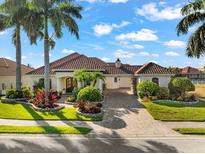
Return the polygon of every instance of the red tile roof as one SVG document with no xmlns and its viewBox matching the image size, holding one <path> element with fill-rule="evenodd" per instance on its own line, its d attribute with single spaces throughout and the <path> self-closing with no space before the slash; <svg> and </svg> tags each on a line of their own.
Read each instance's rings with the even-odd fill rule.
<svg viewBox="0 0 205 154">
<path fill-rule="evenodd" d="M 136 71 L 136 74 L 173 74 L 170 70 L 166 68 L 152 62 L 148 62 L 150 63 L 145 64 L 139 69 Z"/>
<path fill-rule="evenodd" d="M 182 68 L 180 72 L 180 74 L 200 74 L 200 71 L 198 69 L 188 66 L 189 67 Z"/>
<path fill-rule="evenodd" d="M 5 58 L 0 58 L 0 76 L 16 76 L 16 62 Z M 24 75 L 29 72 L 33 70 L 34 69 L 25 65 L 21 65 L 22 73 L 22 75 Z"/>
<path fill-rule="evenodd" d="M 153 63 L 149 63 L 142 66 L 141 65 L 137 65 L 121 64 L 123 65 L 119 68 L 116 68 L 115 63 L 107 63 L 98 58 L 94 57 L 88 57 L 84 55 L 81 55 L 77 53 L 73 53 L 73 54 L 67 56 L 51 63 L 50 65 L 51 73 L 53 74 L 56 72 L 54 71 L 81 69 L 86 69 L 99 70 L 103 71 L 106 74 L 132 74 L 132 75 L 136 72 L 139 74 L 171 74 L 171 72 L 167 69 L 163 67 Z M 43 74 L 44 70 L 44 67 L 41 67 L 27 74 L 32 74 L 36 75 Z"/>
</svg>

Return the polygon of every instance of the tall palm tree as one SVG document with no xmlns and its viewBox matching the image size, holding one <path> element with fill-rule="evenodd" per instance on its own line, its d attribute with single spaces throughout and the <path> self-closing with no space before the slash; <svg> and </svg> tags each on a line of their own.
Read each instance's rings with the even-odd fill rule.
<svg viewBox="0 0 205 154">
<path fill-rule="evenodd" d="M 196 0 L 192 2 L 191 2 L 185 6 L 181 9 L 181 13 L 184 17 L 183 18 L 178 24 L 176 30 L 177 28 L 177 35 L 186 34 L 189 32 L 189 28 L 197 24 L 197 25 L 200 24 L 196 30 L 191 35 L 189 39 L 187 44 L 186 53 L 188 57 L 195 57 L 199 58 L 205 54 L 205 14 L 204 9 L 205 11 L 205 0 Z"/>
<path fill-rule="evenodd" d="M 105 79 L 104 75 L 102 74 L 104 73 L 98 72 L 93 72 L 93 86 L 96 86 L 97 80 L 99 79 L 104 81 Z"/>
<path fill-rule="evenodd" d="M 49 52 L 55 45 L 55 41 L 54 43 L 53 37 L 60 38 L 63 36 L 62 28 L 64 27 L 68 28 L 69 32 L 74 35 L 75 35 L 78 40 L 79 38 L 79 29 L 75 19 L 81 19 L 82 17 L 80 13 L 82 9 L 82 7 L 74 4 L 73 5 L 72 0 L 32 0 L 31 2 L 31 6 L 33 9 L 35 13 L 37 13 L 38 20 L 35 22 L 41 23 L 38 28 L 42 30 L 44 35 L 44 63 L 45 67 L 44 72 L 44 77 L 45 97 L 46 103 L 48 104 L 49 93 L 50 85 L 50 79 L 49 56 Z M 48 28 L 49 22 L 54 31 L 54 36 L 49 36 Z"/>
<path fill-rule="evenodd" d="M 24 16 L 26 15 L 28 10 L 26 6 L 26 1 L 28 0 L 20 0 L 16 1 L 12 0 L 6 0 L 1 4 L 0 9 L 0 29 L 1 31 L 9 28 L 13 28 L 14 30 L 12 36 L 12 41 L 16 48 L 16 89 L 17 91 L 21 91 L 21 27 Z"/>
</svg>

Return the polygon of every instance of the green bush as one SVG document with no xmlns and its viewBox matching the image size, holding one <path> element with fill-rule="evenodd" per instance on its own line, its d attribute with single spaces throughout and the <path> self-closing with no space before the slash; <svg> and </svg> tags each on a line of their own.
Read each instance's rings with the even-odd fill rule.
<svg viewBox="0 0 205 154">
<path fill-rule="evenodd" d="M 159 91 L 159 86 L 155 83 L 151 82 L 153 81 L 146 80 L 144 81 L 143 81 L 140 83 L 139 83 L 137 87 L 138 95 L 140 98 L 144 98 L 145 96 L 149 97 L 150 96 L 157 96 Z"/>
<path fill-rule="evenodd" d="M 6 98 L 15 99 L 17 95 L 16 92 L 16 90 L 12 89 L 6 91 L 6 96 L 5 94 Z"/>
<path fill-rule="evenodd" d="M 80 92 L 78 94 L 77 99 L 78 101 L 87 102 L 87 101 L 90 102 L 94 102 L 101 101 L 102 99 L 102 92 L 98 89 L 96 87 L 90 86 L 88 86 L 80 90 Z"/>
<path fill-rule="evenodd" d="M 23 98 L 28 98 L 28 99 L 33 97 L 33 95 L 31 91 L 30 92 L 30 87 L 28 86 L 24 88 L 22 88 Z"/>
<path fill-rule="evenodd" d="M 184 100 L 186 92 L 193 91 L 195 90 L 195 86 L 194 85 L 189 78 L 185 77 L 176 77 L 172 79 L 171 80 L 169 84 L 169 86 L 170 96 L 175 99 L 179 97 L 182 97 Z"/>
<path fill-rule="evenodd" d="M 67 99 L 68 102 L 74 102 L 76 100 L 74 96 L 69 96 Z"/>
<path fill-rule="evenodd" d="M 167 87 L 159 87 L 159 91 L 158 96 L 159 99 L 168 99 L 169 97 L 169 91 Z"/>
</svg>

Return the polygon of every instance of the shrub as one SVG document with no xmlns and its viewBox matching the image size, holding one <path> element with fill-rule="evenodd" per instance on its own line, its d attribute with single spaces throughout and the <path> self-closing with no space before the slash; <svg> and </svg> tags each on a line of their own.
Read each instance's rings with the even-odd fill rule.
<svg viewBox="0 0 205 154">
<path fill-rule="evenodd" d="M 9 89 L 11 90 L 7 90 L 5 95 L 7 99 L 8 98 L 15 99 L 16 97 L 16 91 L 13 89 Z"/>
<path fill-rule="evenodd" d="M 57 97 L 56 93 L 55 93 L 51 91 L 49 94 L 49 103 L 47 106 L 45 98 L 45 93 L 44 89 L 39 89 L 37 92 L 33 102 L 35 106 L 43 108 L 47 107 L 51 108 L 55 107 L 54 103 L 57 101 Z"/>
<path fill-rule="evenodd" d="M 157 96 L 157 95 L 159 91 L 159 86 L 155 83 L 151 82 L 153 81 L 146 80 L 144 81 L 143 81 L 140 83 L 139 83 L 137 87 L 138 95 L 140 98 L 144 98 L 146 95 L 146 97 L 151 96 Z"/>
<path fill-rule="evenodd" d="M 164 87 L 160 87 L 159 89 L 158 98 L 161 99 L 168 99 L 169 97 L 169 92 L 168 88 Z"/>
<path fill-rule="evenodd" d="M 77 105 L 78 108 L 80 112 L 84 113 L 88 113 L 93 114 L 100 113 L 101 111 L 101 107 L 98 107 L 97 105 L 89 103 L 82 102 L 78 102 Z"/>
<path fill-rule="evenodd" d="M 102 99 L 102 94 L 100 90 L 95 87 L 91 86 L 88 86 L 80 90 L 79 94 L 78 92 L 77 100 L 85 102 L 89 101 L 87 102 L 94 102 L 101 101 Z"/>
<path fill-rule="evenodd" d="M 170 91 L 171 91 L 171 95 L 175 95 L 175 98 L 179 97 L 180 95 L 184 100 L 186 92 L 193 91 L 195 90 L 195 87 L 192 83 L 190 79 L 186 77 L 177 77 L 173 78 L 170 82 L 171 82 L 169 88 L 171 88 Z"/>
<path fill-rule="evenodd" d="M 76 100 L 74 96 L 69 96 L 67 99 L 68 102 L 74 102 Z"/>
<path fill-rule="evenodd" d="M 33 95 L 31 91 L 30 92 L 30 87 L 28 86 L 24 88 L 22 88 L 23 98 L 25 98 L 29 99 L 33 97 Z"/>
</svg>

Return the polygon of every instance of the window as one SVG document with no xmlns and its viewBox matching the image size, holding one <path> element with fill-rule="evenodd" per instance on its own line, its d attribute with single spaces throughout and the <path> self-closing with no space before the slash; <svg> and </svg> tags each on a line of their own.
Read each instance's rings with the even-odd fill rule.
<svg viewBox="0 0 205 154">
<path fill-rule="evenodd" d="M 114 79 L 115 84 L 116 83 L 118 82 L 118 78 L 116 76 Z"/>
<path fill-rule="evenodd" d="M 2 83 L 2 90 L 6 90 L 6 88 L 5 83 Z"/>
<path fill-rule="evenodd" d="M 152 82 L 157 83 L 155 84 L 159 85 L 159 79 L 157 78 L 152 78 Z"/>
<path fill-rule="evenodd" d="M 39 86 L 42 88 L 44 88 L 44 78 L 40 78 L 42 79 L 39 79 Z M 52 82 L 50 78 L 50 89 L 52 89 Z"/>
</svg>

